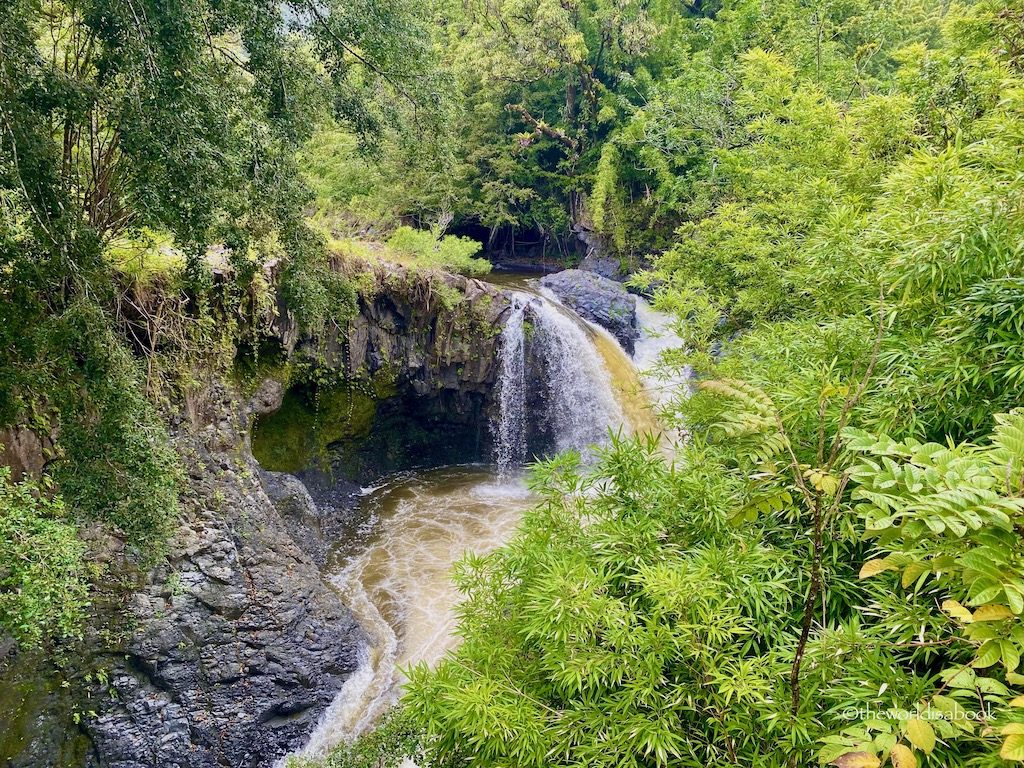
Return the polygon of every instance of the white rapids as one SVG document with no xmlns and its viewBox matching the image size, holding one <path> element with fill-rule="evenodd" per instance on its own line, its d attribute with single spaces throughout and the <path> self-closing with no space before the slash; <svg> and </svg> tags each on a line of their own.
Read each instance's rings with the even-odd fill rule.
<svg viewBox="0 0 1024 768">
<path fill-rule="evenodd" d="M 470 466 L 448 468 L 403 476 L 366 498 L 373 532 L 366 541 L 358 542 L 359 551 L 343 560 L 331 581 L 370 638 L 370 646 L 363 649 L 359 668 L 345 683 L 298 756 L 321 757 L 340 742 L 353 740 L 368 729 L 397 699 L 404 679 L 403 669 L 421 662 L 436 663 L 453 644 L 458 593 L 450 577 L 451 566 L 469 551 L 484 555 L 509 539 L 523 512 L 534 500 L 520 475 L 497 477 L 489 467 Z"/>
</svg>

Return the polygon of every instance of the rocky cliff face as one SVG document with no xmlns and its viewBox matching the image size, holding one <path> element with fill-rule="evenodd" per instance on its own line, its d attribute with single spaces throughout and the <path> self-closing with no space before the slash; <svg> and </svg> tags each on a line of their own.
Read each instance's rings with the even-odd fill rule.
<svg viewBox="0 0 1024 768">
<path fill-rule="evenodd" d="M 322 477 L 307 470 L 312 465 L 331 470 L 332 480 L 343 478 L 366 484 L 386 473 L 401 469 L 488 459 L 491 451 L 490 419 L 492 415 L 500 331 L 509 308 L 509 297 L 492 285 L 474 279 L 440 273 L 427 274 L 377 266 L 363 273 L 358 312 L 346 327 L 321 337 L 301 337 L 286 310 L 281 312 L 273 327 L 287 357 L 306 360 L 343 377 L 339 387 L 294 383 L 286 395 L 282 411 L 260 421 L 255 437 L 256 453 L 267 469 L 301 473 L 318 502 L 324 498 Z M 268 444 L 292 434 L 289 452 L 276 451 Z M 299 436 L 315 432 L 320 443 Z"/>
<path fill-rule="evenodd" d="M 135 628 L 122 653 L 111 659 L 109 688 L 115 695 L 98 698 L 99 717 L 85 721 L 100 765 L 133 768 L 156 766 L 264 766 L 298 746 L 356 665 L 356 654 L 365 637 L 344 605 L 323 581 L 314 561 L 296 545 L 259 481 L 259 468 L 246 449 L 245 433 L 251 410 L 235 393 L 216 384 L 202 396 L 200 407 L 176 424 L 176 440 L 188 473 L 182 522 L 170 541 L 168 561 L 149 574 L 128 604 Z"/>
<path fill-rule="evenodd" d="M 17 715 L 28 736 L 10 766 L 52 765 L 64 744 L 75 743 L 76 752 L 62 764 L 126 768 L 265 767 L 300 746 L 354 667 L 365 635 L 319 571 L 329 544 L 344 527 L 348 506 L 331 495 L 350 487 L 322 467 L 307 478 L 313 497 L 286 475 L 263 472 L 250 449 L 249 435 L 255 418 L 272 419 L 291 393 L 283 382 L 267 378 L 251 396 L 212 372 L 202 389 L 186 398 L 171 425 L 185 473 L 182 516 L 160 567 L 136 576 L 137 587 L 116 615 L 128 614 L 128 629 L 112 642 L 98 630 L 82 669 L 103 668 L 105 680 L 90 683 L 89 714 L 76 727 L 88 737 L 84 750 L 79 737 L 36 739 L 40 727 L 55 729 L 54 696 Z M 356 430 L 341 430 L 355 452 L 331 468 L 371 473 L 422 460 L 428 445 L 438 461 L 450 460 L 444 450 L 485 452 L 490 442 L 486 421 L 495 380 L 498 333 L 508 303 L 500 292 L 478 281 L 447 275 L 426 276 L 377 267 L 362 277 L 358 314 L 346 327 L 319 339 L 302 335 L 284 306 L 271 326 L 287 360 L 314 359 L 346 386 L 349 419 L 357 401 L 354 386 L 371 405 Z M 102 537 L 103 558 L 128 573 L 133 565 L 114 537 Z"/>
</svg>

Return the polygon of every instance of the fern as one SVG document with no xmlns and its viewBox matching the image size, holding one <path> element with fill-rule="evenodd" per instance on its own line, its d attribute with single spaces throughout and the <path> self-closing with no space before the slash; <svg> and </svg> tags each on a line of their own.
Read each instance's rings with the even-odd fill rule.
<svg viewBox="0 0 1024 768">
<path fill-rule="evenodd" d="M 788 451 L 788 440 L 783 432 L 772 400 L 763 390 L 746 382 L 730 379 L 700 381 L 698 389 L 729 401 L 729 407 L 722 409 L 711 425 L 711 433 L 724 440 L 734 443 L 738 452 L 755 465 L 765 465 Z"/>
</svg>

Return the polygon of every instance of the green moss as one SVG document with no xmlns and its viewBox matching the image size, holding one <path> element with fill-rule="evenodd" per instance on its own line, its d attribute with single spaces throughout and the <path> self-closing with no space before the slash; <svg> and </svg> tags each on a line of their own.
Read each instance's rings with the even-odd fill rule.
<svg viewBox="0 0 1024 768">
<path fill-rule="evenodd" d="M 338 441 L 364 438 L 370 433 L 376 414 L 377 401 L 393 394 L 393 381 L 382 376 L 369 383 L 348 382 L 334 386 L 304 385 L 290 389 L 285 395 L 281 407 L 276 411 L 257 420 L 252 433 L 252 450 L 254 456 L 263 468 L 273 471 L 296 472 L 314 465 L 327 464 L 327 448 Z"/>
<path fill-rule="evenodd" d="M 230 374 L 232 379 L 245 395 L 252 396 L 263 381 L 269 378 L 277 381 L 286 386 L 293 380 L 293 363 L 285 353 L 276 339 L 262 338 L 258 344 L 245 347 L 240 346 L 234 359 Z"/>
<path fill-rule="evenodd" d="M 28 746 L 38 738 L 41 725 L 47 729 L 49 765 L 53 768 L 73 768 L 88 763 L 90 743 L 77 726 L 79 719 L 95 715 L 88 708 L 88 702 L 81 701 L 78 696 L 66 690 L 70 685 L 70 681 L 64 681 L 58 668 L 48 661 L 43 653 L 20 653 L 16 662 L 0 668 L 0 690 L 4 691 L 4 696 L 0 698 L 0 765 L 7 765 L 26 757 L 24 753 Z"/>
</svg>

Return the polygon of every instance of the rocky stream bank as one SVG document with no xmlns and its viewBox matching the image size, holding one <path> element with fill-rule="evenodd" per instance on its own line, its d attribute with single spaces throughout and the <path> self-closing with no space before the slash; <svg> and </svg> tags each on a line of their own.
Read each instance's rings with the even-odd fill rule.
<svg viewBox="0 0 1024 768">
<path fill-rule="evenodd" d="M 416 462 L 449 460 L 443 451 L 425 454 L 422 447 L 440 442 L 470 461 L 489 449 L 487 422 L 501 319 L 509 304 L 500 290 L 479 281 L 451 275 L 415 273 L 385 266 L 360 266 L 358 312 L 349 322 L 320 338 L 304 336 L 283 304 L 270 324 L 276 364 L 266 375 L 244 383 L 223 372 L 208 372 L 205 382 L 171 408 L 170 427 L 183 471 L 182 514 L 158 567 L 140 571 L 138 553 L 128 553 L 115 531 L 97 531 L 92 555 L 134 586 L 100 599 L 83 648 L 65 651 L 57 668 L 5 646 L 0 664 L 0 683 L 12 685 L 0 706 L 0 764 L 10 768 L 63 765 L 114 768 L 195 768 L 267 766 L 301 744 L 353 669 L 365 635 L 320 572 L 328 544 L 343 528 L 351 485 Z M 316 504 L 288 474 L 265 471 L 253 454 L 253 443 L 266 460 L 282 459 L 280 469 L 309 474 L 307 485 L 335 503 Z M 327 413 L 333 421 L 316 424 L 318 399 L 345 409 Z M 290 401 L 301 406 L 275 426 L 274 418 Z M 312 364 L 319 377 L 315 386 L 298 375 Z M 283 451 L 275 441 L 294 439 Z"/>
</svg>

